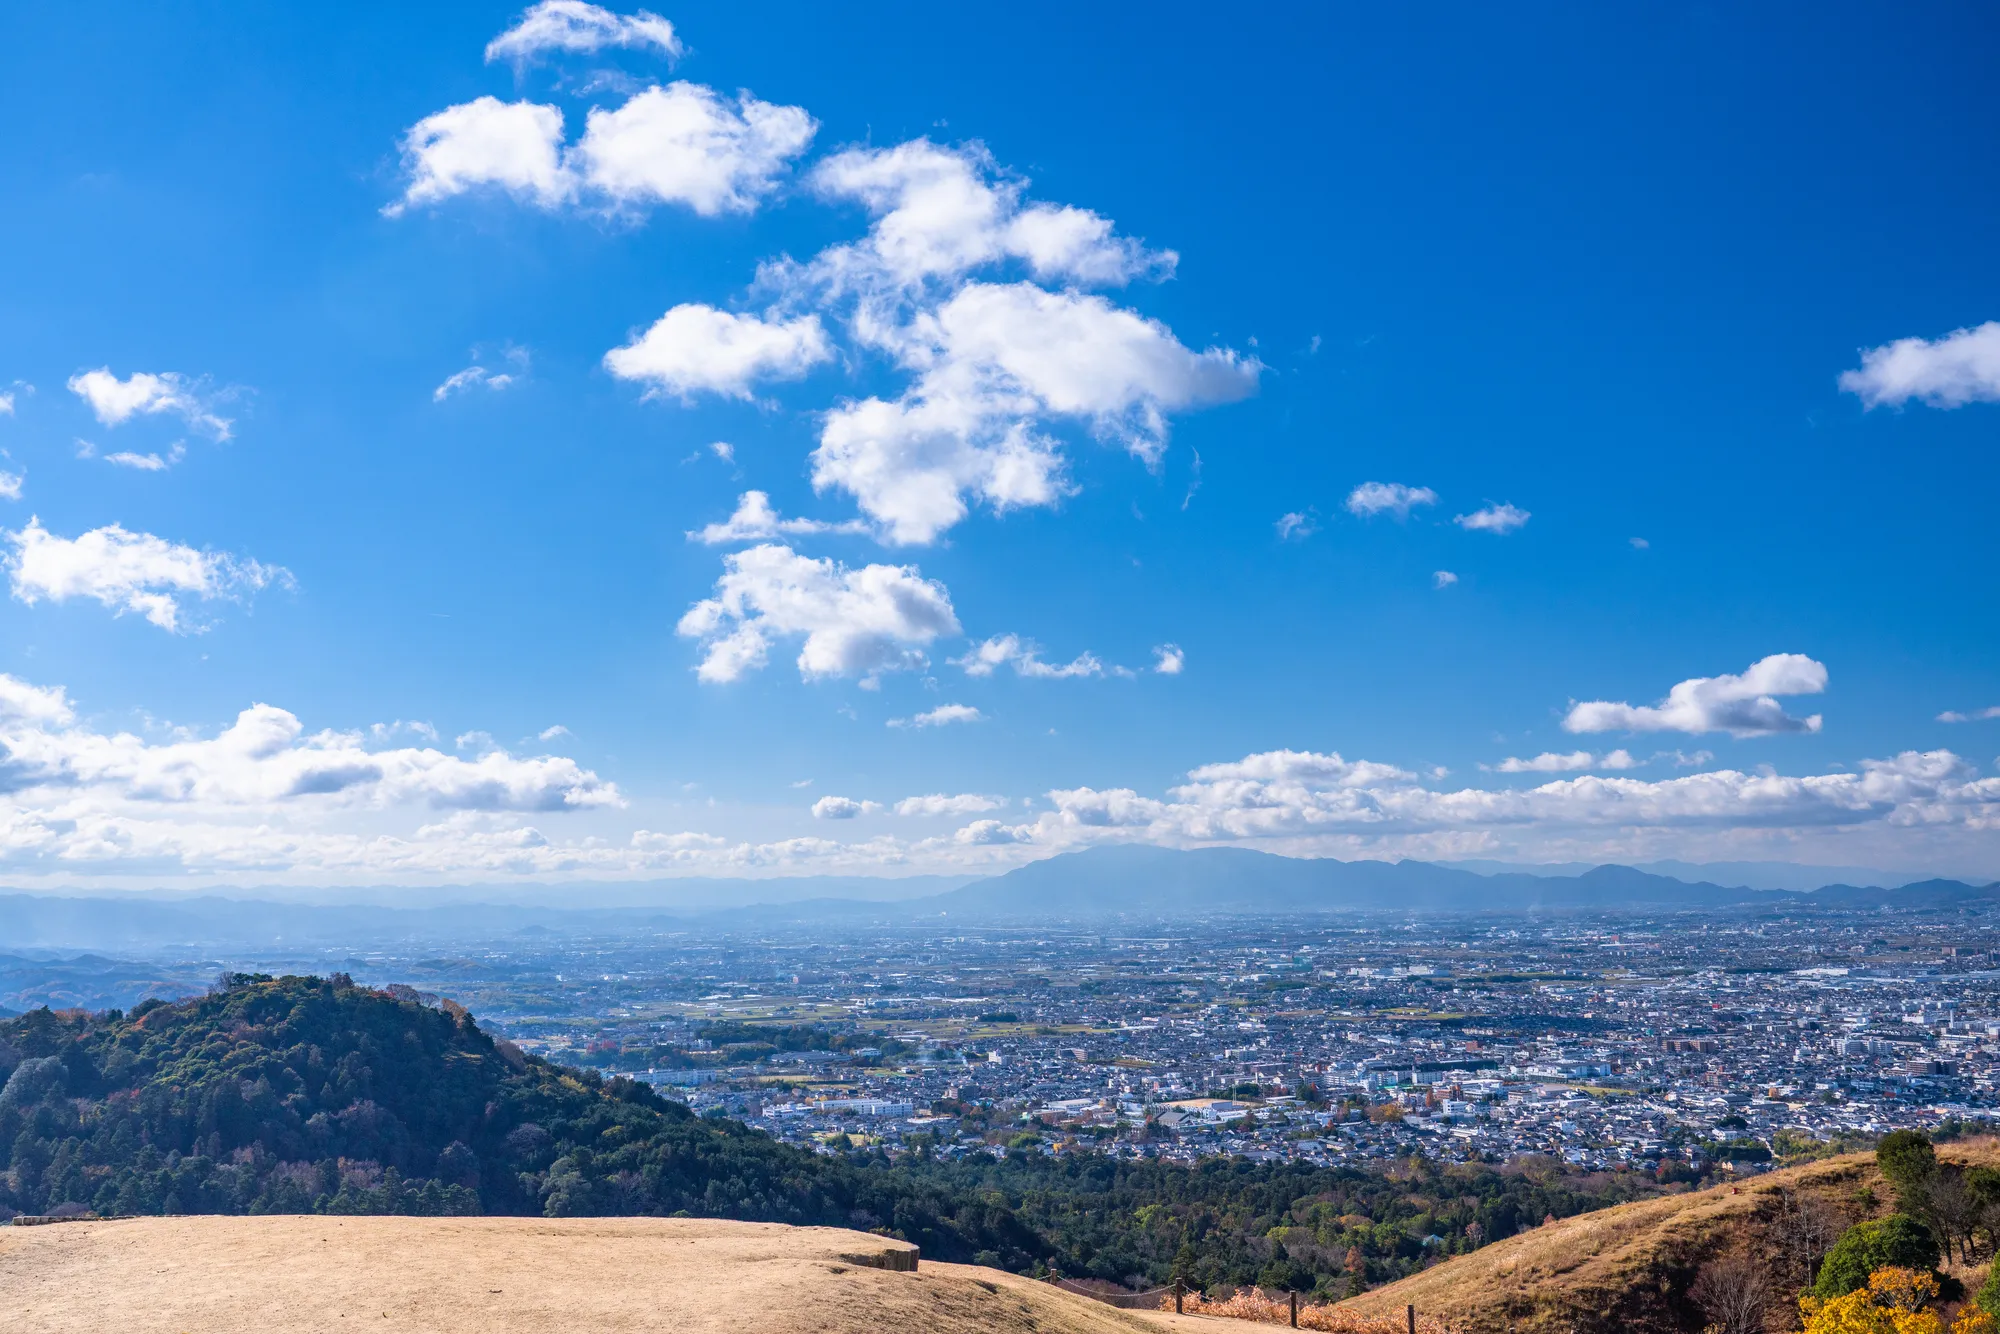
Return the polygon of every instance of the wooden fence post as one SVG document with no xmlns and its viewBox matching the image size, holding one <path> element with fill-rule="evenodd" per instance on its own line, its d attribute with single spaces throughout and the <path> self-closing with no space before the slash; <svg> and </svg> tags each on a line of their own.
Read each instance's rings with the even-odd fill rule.
<svg viewBox="0 0 2000 1334">
<path fill-rule="evenodd" d="M 1298 1328 L 1298 1294 L 1296 1290 L 1292 1290 L 1289 1295 L 1290 1299 L 1290 1324 L 1293 1329 Z"/>
<path fill-rule="evenodd" d="M 1174 1282 L 1173 1291 L 1176 1314 L 1184 1314 L 1183 1304 L 1186 1287 L 1185 1281 L 1177 1275 Z"/>
<path fill-rule="evenodd" d="M 1415 1305 L 1410 1303 L 1406 1308 L 1408 1334 L 1416 1334 L 1417 1327 Z"/>
</svg>

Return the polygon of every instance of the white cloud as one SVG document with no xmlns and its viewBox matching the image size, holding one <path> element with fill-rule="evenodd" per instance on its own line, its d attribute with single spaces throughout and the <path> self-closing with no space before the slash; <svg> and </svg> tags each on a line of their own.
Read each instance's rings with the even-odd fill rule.
<svg viewBox="0 0 2000 1334">
<path fill-rule="evenodd" d="M 1839 376 L 1839 387 L 1860 397 L 1866 407 L 1897 406 L 1914 399 L 1939 408 L 1955 408 L 1974 402 L 2000 401 L 2000 322 L 1989 321 L 1974 328 L 1962 328 L 1934 341 L 1911 336 L 1862 352 L 1862 366 Z"/>
<path fill-rule="evenodd" d="M 1059 446 L 1024 422 L 1002 420 L 979 403 L 942 395 L 934 398 L 907 395 L 894 403 L 874 397 L 829 411 L 812 461 L 815 487 L 844 490 L 883 527 L 887 541 L 902 544 L 927 544 L 966 515 L 968 496 L 1002 513 L 1013 508 L 1051 505 L 1070 491 Z"/>
<path fill-rule="evenodd" d="M 752 382 L 763 379 L 795 379 L 833 355 L 817 315 L 768 322 L 754 315 L 738 315 L 694 302 L 673 307 L 632 343 L 610 350 L 603 364 L 618 378 L 646 382 L 656 390 L 678 395 L 685 401 L 704 391 L 744 400 L 752 398 Z"/>
<path fill-rule="evenodd" d="M 482 744 L 475 756 L 383 743 L 418 726 L 398 722 L 367 733 L 308 732 L 294 715 L 270 705 L 253 706 L 217 732 L 178 728 L 162 743 L 84 723 L 65 692 L 0 675 L 0 737 L 9 800 L 0 806 L 0 864 L 13 876 L 60 874 L 67 881 L 157 885 L 170 876 L 238 884 L 245 875 L 304 884 L 655 876 L 664 869 L 740 874 L 785 869 L 997 870 L 1051 852 L 1115 841 L 1179 847 L 1235 843 L 1293 855 L 1623 861 L 1658 858 L 1834 860 L 1859 853 L 1917 866 L 1990 865 L 2000 827 L 2000 781 L 1944 750 L 1860 761 L 1852 770 L 1801 776 L 1719 770 L 1650 782 L 1615 774 L 1566 777 L 1520 789 L 1441 788 L 1442 775 L 1308 751 L 1272 751 L 1196 768 L 1163 794 L 1082 787 L 1048 792 L 1044 811 L 1013 823 L 999 798 L 939 792 L 894 803 L 898 815 L 936 819 L 995 812 L 938 836 L 803 837 L 743 843 L 698 830 L 611 827 L 625 801 L 615 786 L 565 757 L 520 758 Z M 855 818 L 885 809 L 872 801 L 835 797 L 819 818 Z M 571 835 L 521 817 L 546 812 L 581 826 Z"/>
<path fill-rule="evenodd" d="M 24 474 L 0 470 L 0 499 L 19 500 L 23 494 L 24 482 Z"/>
<path fill-rule="evenodd" d="M 285 710 L 260 703 L 242 711 L 233 724 L 211 739 L 185 738 L 154 745 L 128 733 L 105 734 L 78 723 L 62 691 L 37 688 L 9 677 L 0 677 L 0 738 L 9 756 L 9 780 L 16 792 L 90 793 L 111 801 L 218 807 L 273 806 L 299 801 L 377 808 L 413 802 L 444 810 L 558 810 L 622 804 L 616 788 L 564 758 L 518 759 L 495 749 L 470 762 L 429 749 L 367 750 L 358 733 L 306 733 L 298 718 Z"/>
<path fill-rule="evenodd" d="M 925 729 L 959 723 L 970 723 L 983 721 L 985 716 L 976 707 L 954 703 L 941 706 L 906 719 L 902 718 L 888 720 L 887 726 L 894 728 L 906 728 Z"/>
<path fill-rule="evenodd" d="M 939 793 L 906 798 L 896 803 L 894 807 L 896 815 L 908 817 L 958 817 L 999 809 L 1006 804 L 1001 798 L 979 794 L 961 794 L 951 795 Z"/>
<path fill-rule="evenodd" d="M 708 448 L 715 457 L 724 462 L 733 464 L 735 460 L 734 446 L 727 442 L 717 441 L 711 443 Z"/>
<path fill-rule="evenodd" d="M 1278 537 L 1282 540 L 1303 540 L 1317 531 L 1317 525 L 1309 512 L 1288 512 L 1280 517 L 1275 526 Z"/>
<path fill-rule="evenodd" d="M 130 532 L 115 524 L 89 531 L 71 540 L 52 535 L 32 518 L 25 529 L 3 534 L 13 553 L 5 559 L 14 597 L 31 606 L 43 599 L 59 603 L 73 597 L 91 597 L 120 615 L 134 611 L 161 628 L 178 633 L 184 629 L 185 599 L 241 599 L 272 584 L 289 584 L 292 576 L 283 569 L 221 553 L 205 552 L 148 534 Z"/>
<path fill-rule="evenodd" d="M 868 526 L 855 519 L 836 523 L 802 518 L 783 519 L 773 508 L 766 492 L 751 490 L 741 495 L 736 509 L 728 519 L 687 533 L 687 539 L 709 545 L 720 545 L 748 541 L 759 541 L 784 536 L 864 533 Z"/>
<path fill-rule="evenodd" d="M 571 730 L 562 724 L 555 724 L 544 729 L 537 734 L 537 739 L 544 742 L 548 742 L 564 737 L 573 737 Z"/>
<path fill-rule="evenodd" d="M 231 421 L 214 414 L 213 400 L 196 381 L 175 373 L 134 373 L 121 380 L 105 367 L 76 374 L 68 382 L 68 388 L 86 402 L 99 422 L 107 427 L 118 427 L 135 416 L 169 414 L 180 416 L 189 426 L 204 431 L 220 441 L 230 438 Z"/>
<path fill-rule="evenodd" d="M 1185 653 L 1179 646 L 1170 643 L 1154 647 L 1155 659 L 1153 670 L 1157 674 L 1176 675 L 1183 673 L 1185 665 Z"/>
<path fill-rule="evenodd" d="M 1092 653 L 1085 652 L 1067 664 L 1052 664 L 1041 660 L 1039 647 L 1013 633 L 990 638 L 972 647 L 964 656 L 947 660 L 953 665 L 959 666 L 971 677 L 988 677 L 999 667 L 1010 665 L 1018 676 L 1039 679 L 1059 679 L 1102 676 L 1105 670 L 1101 661 Z"/>
<path fill-rule="evenodd" d="M 1946 711 L 1937 716 L 1936 721 L 1947 723 L 1960 723 L 2000 719 L 2000 706 L 1993 706 L 1968 712 Z"/>
<path fill-rule="evenodd" d="M 960 630 L 946 588 L 938 582 L 923 579 L 914 567 L 873 564 L 854 571 L 827 559 L 813 560 L 780 545 L 762 545 L 728 555 L 715 597 L 696 604 L 679 622 L 679 634 L 701 640 L 705 649 L 698 674 L 705 681 L 730 682 L 762 666 L 773 638 L 805 637 L 796 663 L 806 679 L 830 675 L 872 678 L 880 672 L 925 665 L 921 646 Z"/>
<path fill-rule="evenodd" d="M 1436 570 L 1433 575 L 1433 582 L 1434 588 L 1441 590 L 1456 584 L 1460 581 L 1458 574 L 1448 570 Z"/>
<path fill-rule="evenodd" d="M 1398 518 L 1405 518 L 1413 507 L 1436 504 L 1438 497 L 1429 487 L 1414 487 L 1399 483 L 1371 482 L 1358 485 L 1349 495 L 1345 503 L 1347 509 L 1356 516 L 1369 517 L 1382 513 L 1392 513 Z"/>
<path fill-rule="evenodd" d="M 1638 762 L 1625 750 L 1619 748 L 1600 757 L 1586 751 L 1563 754 L 1545 752 L 1529 759 L 1508 757 L 1494 767 L 1495 771 L 1509 774 L 1584 771 L 1596 769 L 1623 770 L 1637 767 Z"/>
<path fill-rule="evenodd" d="M 953 149 L 917 139 L 888 149 L 855 148 L 828 157 L 812 171 L 812 184 L 826 198 L 860 202 L 875 218 L 866 241 L 832 248 L 811 264 L 805 280 L 878 294 L 956 278 L 975 269 L 1009 259 L 1022 262 L 1037 277 L 1093 285 L 1117 285 L 1141 276 L 1170 274 L 1178 258 L 1170 251 L 1149 251 L 1139 242 L 1114 235 L 1111 222 L 1085 209 L 1024 202 L 1025 182 L 1000 176 L 988 152 L 977 144 Z"/>
<path fill-rule="evenodd" d="M 1646 539 L 1642 537 L 1633 537 L 1628 540 L 1630 545 L 1636 550 L 1647 550 L 1650 546 L 1650 542 Z"/>
<path fill-rule="evenodd" d="M 15 412 L 15 394 L 11 391 L 0 391 L 0 415 L 12 416 Z"/>
<path fill-rule="evenodd" d="M 401 146 L 408 183 L 402 197 L 382 210 L 390 216 L 480 189 L 497 189 L 547 210 L 582 201 L 607 209 L 631 209 L 659 203 L 682 204 L 701 216 L 749 212 L 774 189 L 787 164 L 807 147 L 818 126 L 803 109 L 762 102 L 746 93 L 732 103 L 705 86 L 680 82 L 644 89 L 616 109 L 590 108 L 581 141 L 565 152 L 566 127 L 559 107 L 522 101 L 507 103 L 486 95 L 423 118 L 406 133 Z"/>
<path fill-rule="evenodd" d="M 681 203 L 703 217 L 752 212 L 762 198 L 773 191 L 789 162 L 808 148 L 818 124 L 803 108 L 770 104 L 743 93 L 733 105 L 710 88 L 682 81 L 641 91 L 616 110 L 592 109 L 587 115 L 585 135 L 570 158 L 571 169 L 616 206 Z"/>
<path fill-rule="evenodd" d="M 184 460 L 186 451 L 183 444 L 176 442 L 164 456 L 154 453 L 141 454 L 129 451 L 121 451 L 104 456 L 104 462 L 140 471 L 155 472 L 166 471 Z"/>
<path fill-rule="evenodd" d="M 489 95 L 427 116 L 409 130 L 401 145 L 410 181 L 402 198 L 382 209 L 388 216 L 398 216 L 411 206 L 431 204 L 480 188 L 497 188 L 546 208 L 555 208 L 575 197 L 578 182 L 562 160 L 563 118 L 558 107 L 522 102 L 504 103 Z"/>
<path fill-rule="evenodd" d="M 1776 654 L 1757 661 L 1742 674 L 1690 679 L 1675 685 L 1659 706 L 1634 706 L 1627 703 L 1599 701 L 1574 704 L 1562 724 L 1570 732 L 1638 731 L 1727 732 L 1740 737 L 1821 730 L 1822 715 L 1800 718 L 1786 714 L 1776 697 L 1822 693 L 1829 677 L 1824 665 L 1801 654 Z"/>
<path fill-rule="evenodd" d="M 442 402 L 455 394 L 482 387 L 494 391 L 504 390 L 515 382 L 515 377 L 507 373 L 491 373 L 483 366 L 475 364 L 455 373 L 439 384 L 433 391 L 433 402 Z"/>
<path fill-rule="evenodd" d="M 646 10 L 627 17 L 579 0 L 541 0 L 524 12 L 516 24 L 487 45 L 484 58 L 489 62 L 506 60 L 520 66 L 551 52 L 594 54 L 605 47 L 651 49 L 676 60 L 685 50 L 671 22 Z"/>
<path fill-rule="evenodd" d="M 863 814 L 872 813 L 880 809 L 879 804 L 871 801 L 860 801 L 840 796 L 829 795 L 819 798 L 811 808 L 814 818 L 836 820 L 853 819 Z"/>
<path fill-rule="evenodd" d="M 1215 347 L 1198 354 L 1179 343 L 1165 326 L 1090 294 L 1050 292 L 1030 284 L 970 284 L 896 334 L 898 359 L 920 376 L 898 401 L 871 398 L 835 408 L 827 417 L 813 461 L 814 485 L 848 491 L 895 543 L 927 543 L 964 516 L 970 498 L 999 509 L 1052 504 L 1068 491 L 1059 444 L 1038 429 L 1046 418 L 1076 421 L 1100 438 L 1117 442 L 1150 465 L 1165 450 L 1168 412 L 1241 398 L 1254 391 L 1261 363 Z"/>
<path fill-rule="evenodd" d="M 1431 791 L 1413 775 L 1386 765 L 1350 762 L 1336 754 L 1278 751 L 1189 773 L 1189 782 L 1153 799 L 1129 789 L 1062 789 L 1048 794 L 1055 809 L 1030 825 L 1014 827 L 1014 838 L 1031 838 L 1039 846 L 1073 846 L 1080 842 L 1136 839 L 1173 845 L 1257 840 L 1277 849 L 1321 852 L 1426 839 L 1431 847 L 1491 846 L 1491 838 L 1504 829 L 1526 830 L 1546 845 L 1566 837 L 1565 831 L 1616 831 L 1628 836 L 1651 830 L 1811 831 L 1870 825 L 2000 829 L 2000 779 L 1983 778 L 1950 751 L 1906 752 L 1889 760 L 1864 761 L 1857 772 L 1798 777 L 1724 770 L 1653 782 L 1623 777 L 1571 777 L 1523 790 Z M 1458 831 L 1480 835 L 1487 843 L 1448 837 Z M 1586 846 L 1603 847 L 1603 832 Z"/>
<path fill-rule="evenodd" d="M 1527 523 L 1531 517 L 1531 513 L 1508 503 L 1487 506 L 1469 514 L 1457 515 L 1453 521 L 1469 531 L 1485 531 L 1503 535 L 1516 531 Z"/>
</svg>

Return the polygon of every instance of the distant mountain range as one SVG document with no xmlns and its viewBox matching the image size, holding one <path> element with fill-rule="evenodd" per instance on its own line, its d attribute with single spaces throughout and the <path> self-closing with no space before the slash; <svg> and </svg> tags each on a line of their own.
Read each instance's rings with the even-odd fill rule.
<svg viewBox="0 0 2000 1334">
<path fill-rule="evenodd" d="M 852 926 L 908 924 L 928 917 L 1045 919 L 1321 912 L 1573 912 L 1681 909 L 1939 907 L 2000 901 L 2000 885 L 1936 879 L 1892 886 L 1833 884 L 1806 891 L 1692 881 L 1615 864 L 1575 873 L 1478 872 L 1464 867 L 1408 860 L 1397 862 L 1289 858 L 1235 847 L 1179 850 L 1127 845 L 1063 854 L 957 888 L 892 901 L 831 878 L 737 882 L 761 901 L 728 908 L 716 906 L 709 886 L 696 902 L 610 907 L 547 906 L 519 902 L 459 902 L 415 908 L 225 897 L 77 897 L 0 892 L 0 949 L 318 948 L 399 941 L 492 940 L 508 936 L 755 921 L 824 921 Z"/>
<path fill-rule="evenodd" d="M 1977 900 L 2000 902 L 2000 885 L 1975 886 L 1948 880 L 1924 881 L 1892 888 L 1833 885 L 1806 892 L 1766 890 L 1687 881 L 1619 865 L 1602 865 L 1576 875 L 1485 874 L 1433 863 L 1288 858 L 1246 849 L 1214 848 L 1180 851 L 1142 846 L 1107 846 L 1039 861 L 994 878 L 908 905 L 914 909 L 937 905 L 947 911 L 1028 916 L 1154 913 L 1352 911 L 1476 912 L 1569 911 L 1819 905 L 1841 907 L 1941 905 Z"/>
</svg>

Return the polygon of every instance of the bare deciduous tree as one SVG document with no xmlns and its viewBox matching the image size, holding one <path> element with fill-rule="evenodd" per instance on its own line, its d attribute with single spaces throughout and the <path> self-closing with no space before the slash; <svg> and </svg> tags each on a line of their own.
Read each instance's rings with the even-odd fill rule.
<svg viewBox="0 0 2000 1334">
<path fill-rule="evenodd" d="M 1847 1218 L 1820 1196 L 1785 1190 L 1780 1192 L 1778 1209 L 1770 1224 L 1769 1237 L 1782 1265 L 1788 1287 L 1795 1288 L 1809 1287 L 1816 1277 L 1819 1264 L 1847 1226 Z"/>
<path fill-rule="evenodd" d="M 1926 1221 L 1932 1223 L 1948 1255 L 1956 1243 L 1963 1263 L 1971 1264 L 1972 1233 L 1982 1224 L 1984 1211 L 1981 1201 L 1969 1187 L 1963 1172 L 1953 1165 L 1942 1166 L 1920 1189 L 1921 1202 Z"/>
<path fill-rule="evenodd" d="M 1740 1248 L 1716 1257 L 1701 1268 L 1689 1290 L 1689 1296 L 1701 1310 L 1710 1334 L 1763 1334 L 1773 1295 L 1768 1269 Z"/>
</svg>

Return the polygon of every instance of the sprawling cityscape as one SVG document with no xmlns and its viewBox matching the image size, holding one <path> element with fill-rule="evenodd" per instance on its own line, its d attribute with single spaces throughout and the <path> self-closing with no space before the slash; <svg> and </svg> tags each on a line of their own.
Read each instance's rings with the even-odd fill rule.
<svg viewBox="0 0 2000 1334">
<path fill-rule="evenodd" d="M 1866 1143 L 1889 1129 L 1987 1117 L 2000 1075 L 2000 925 L 1979 911 L 1395 918 L 1341 915 L 1071 924 L 744 922 L 521 931 L 496 940 L 204 961 L 12 960 L 7 1004 L 31 1002 L 24 978 L 87 965 L 163 995 L 194 991 L 220 967 L 331 973 L 466 1004 L 488 1030 L 549 1059 L 640 1079 L 699 1110 L 741 1118 L 779 1138 L 836 1151 L 861 1145 L 941 1155 L 1096 1152 L 1187 1161 L 1220 1154 L 1336 1165 L 1386 1159 L 1549 1156 L 1583 1169 L 1634 1167 L 1670 1179 L 1759 1170 L 1814 1141 Z"/>
</svg>

